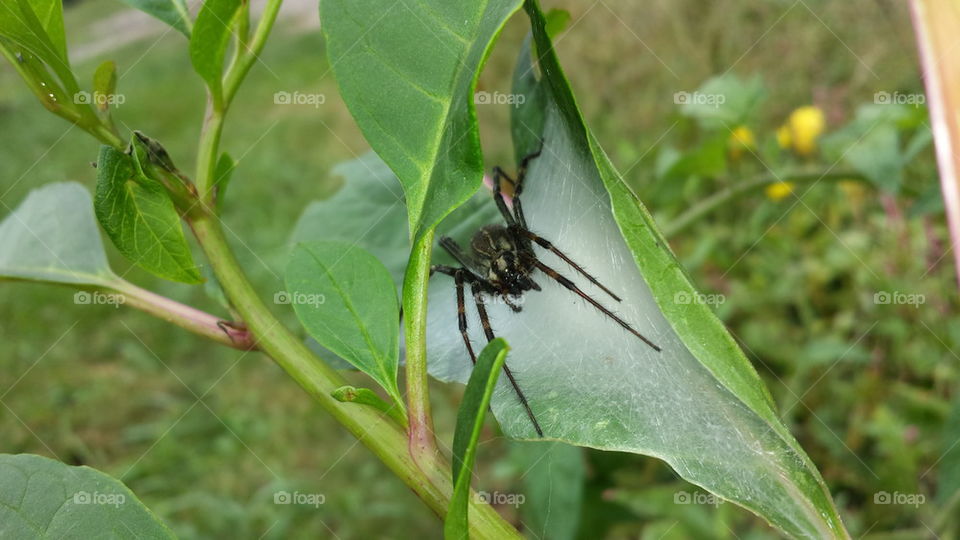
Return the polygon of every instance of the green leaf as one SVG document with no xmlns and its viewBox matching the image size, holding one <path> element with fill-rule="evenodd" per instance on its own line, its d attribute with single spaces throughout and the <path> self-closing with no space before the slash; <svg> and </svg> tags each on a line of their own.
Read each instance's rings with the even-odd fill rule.
<svg viewBox="0 0 960 540">
<path fill-rule="evenodd" d="M 108 97 L 115 94 L 117 81 L 116 68 L 116 63 L 113 61 L 105 61 L 96 70 L 93 77 L 93 94 Z M 104 98 L 95 101 L 95 105 L 99 111 L 104 112 L 109 109 L 109 100 Z"/>
<path fill-rule="evenodd" d="M 376 0 L 322 0 L 321 16 L 330 62 L 345 101 L 368 142 L 400 179 L 406 197 L 411 238 L 418 238 L 471 196 L 480 185 L 483 167 L 473 94 L 479 69 L 488 55 L 493 41 L 509 16 L 519 9 L 520 0 L 491 0 L 482 6 L 469 2 L 412 1 L 386 6 Z"/>
<path fill-rule="evenodd" d="M 890 125 L 880 125 L 855 142 L 845 151 L 844 158 L 849 165 L 862 174 L 878 187 L 890 193 L 898 193 L 902 184 L 903 161 L 900 150 L 899 135 L 896 128 Z"/>
<path fill-rule="evenodd" d="M 586 472 L 582 449 L 559 442 L 544 442 L 530 443 L 522 442 L 512 445 L 511 460 L 519 470 L 524 487 L 525 500 L 520 508 L 524 527 L 531 532 L 533 538 L 548 538 L 552 540 L 572 540 L 576 538 L 579 525 Z"/>
<path fill-rule="evenodd" d="M 241 0 L 206 0 L 197 17 L 190 40 L 190 52 L 191 60 L 195 70 L 206 82 L 216 103 L 222 100 L 222 78 L 226 51 L 230 41 L 231 32 L 230 25 L 241 4 Z"/>
<path fill-rule="evenodd" d="M 110 269 L 92 211 L 93 206 L 90 195 L 82 185 L 74 182 L 48 184 L 32 191 L 22 203 L 0 223 L 0 277 L 4 278 L 86 285 L 109 285 L 119 279 Z"/>
<path fill-rule="evenodd" d="M 310 336 L 322 345 L 370 376 L 382 386 L 402 409 L 403 403 L 397 384 L 397 375 L 399 351 L 399 307 L 395 286 L 388 271 L 377 259 L 361 248 L 342 242 L 321 242 L 299 245 L 294 249 L 285 274 L 287 294 L 283 302 L 292 304 L 299 320 Z"/>
<path fill-rule="evenodd" d="M 191 21 L 189 11 L 184 0 L 124 0 L 125 3 L 150 15 L 164 22 L 180 32 L 189 38 L 191 33 Z"/>
<path fill-rule="evenodd" d="M 89 467 L 75 467 L 37 455 L 22 454 L 18 455 L 0 454 L 0 537 L 5 538 L 127 538 L 174 539 L 174 534 L 120 481 Z"/>
<path fill-rule="evenodd" d="M 67 55 L 62 13 L 62 5 L 60 0 L 14 0 L 0 3 L 0 37 L 7 38 L 35 56 L 55 72 L 66 90 L 71 96 L 80 90 L 72 73 Z"/>
<path fill-rule="evenodd" d="M 402 426 L 407 427 L 407 418 L 403 413 L 402 409 L 383 400 L 373 391 L 367 388 L 359 388 L 352 386 L 344 386 L 338 388 L 331 393 L 332 397 L 341 402 L 346 402 L 369 406 L 379 410 L 392 418 Z"/>
<path fill-rule="evenodd" d="M 164 187 L 158 182 L 142 175 L 132 157 L 109 146 L 102 146 L 98 161 L 98 178 L 94 204 L 97 219 L 119 251 L 135 264 L 160 277 L 186 283 L 198 283 L 202 281 L 183 233 L 180 217 Z"/>
<path fill-rule="evenodd" d="M 755 75 L 747 80 L 743 80 L 733 73 L 727 73 L 709 79 L 694 92 L 677 92 L 674 96 L 674 103 L 680 107 L 681 114 L 695 119 L 704 129 L 719 130 L 726 134 L 739 125 L 746 122 L 758 108 L 765 96 L 766 92 L 761 76 Z"/>
<path fill-rule="evenodd" d="M 452 474 L 454 489 L 444 526 L 444 538 L 448 540 L 468 539 L 468 510 L 471 479 L 481 430 L 486 412 L 509 349 L 505 340 L 498 338 L 487 344 L 478 356 L 476 364 L 471 374 L 458 412 L 453 444 L 453 457 Z"/>
<path fill-rule="evenodd" d="M 699 296 L 645 208 L 618 175 L 584 122 L 544 27 L 542 13 L 533 1 L 525 5 L 533 23 L 539 66 L 532 66 L 530 50 L 522 51 L 517 71 L 528 88 L 539 85 L 545 94 L 542 107 L 511 108 L 516 131 L 533 130 L 527 141 L 544 138 L 543 154 L 529 165 L 524 194 L 524 209 L 532 230 L 544 236 L 624 299 L 619 303 L 579 276 L 558 257 L 537 248 L 539 256 L 662 348 L 658 353 L 541 272 L 534 277 L 543 289 L 523 295 L 523 312 L 514 313 L 500 302 L 487 303 L 493 332 L 512 343 L 509 364 L 547 438 L 599 449 L 640 453 L 664 459 L 683 478 L 756 513 L 791 536 L 842 537 L 847 535 L 820 474 L 778 417 L 762 381 L 703 297 Z M 450 280 L 431 288 L 427 343 L 431 372 L 443 380 L 465 381 L 471 366 L 457 328 L 457 307 Z M 506 435 L 524 440 L 537 436 L 509 383 L 500 381 L 491 406 Z M 476 311 L 468 308 L 468 328 L 474 344 L 483 339 Z M 515 142 L 518 156 L 532 149 Z"/>
</svg>

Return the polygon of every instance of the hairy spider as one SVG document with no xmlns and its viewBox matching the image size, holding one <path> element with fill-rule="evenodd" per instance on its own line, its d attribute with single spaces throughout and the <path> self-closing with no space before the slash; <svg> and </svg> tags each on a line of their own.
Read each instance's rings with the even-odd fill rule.
<svg viewBox="0 0 960 540">
<path fill-rule="evenodd" d="M 529 230 L 524 216 L 520 199 L 527 168 L 531 160 L 539 156 L 543 145 L 541 140 L 540 148 L 522 159 L 517 172 L 517 179 L 513 180 L 499 167 L 493 168 L 493 198 L 507 225 L 486 225 L 474 235 L 467 253 L 450 237 L 441 237 L 440 244 L 461 266 L 433 265 L 430 270 L 452 276 L 455 282 L 459 330 L 472 362 L 476 364 L 476 357 L 467 332 L 464 296 L 464 284 L 469 284 L 484 332 L 488 342 L 495 338 L 486 309 L 484 295 L 501 298 L 515 313 L 523 310 L 515 301 L 527 291 L 541 289 L 531 275 L 538 270 L 587 302 L 659 353 L 662 349 L 579 288 L 576 284 L 539 260 L 533 248 L 534 244 L 553 253 L 589 281 L 601 289 L 618 303 L 621 299 L 558 249 L 549 241 Z M 504 363 L 504 371 L 539 436 L 543 436 L 542 430 L 525 396 L 508 366 Z M 501 179 L 509 181 L 514 187 L 512 213 L 506 203 L 501 190 Z"/>
</svg>

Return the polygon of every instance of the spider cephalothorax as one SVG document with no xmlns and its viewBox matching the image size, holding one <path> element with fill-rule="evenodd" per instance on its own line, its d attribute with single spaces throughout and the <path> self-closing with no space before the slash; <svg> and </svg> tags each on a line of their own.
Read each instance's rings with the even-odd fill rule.
<svg viewBox="0 0 960 540">
<path fill-rule="evenodd" d="M 464 295 L 464 283 L 469 284 L 486 338 L 489 342 L 495 338 L 486 310 L 484 295 L 501 298 L 515 313 L 523 310 L 516 300 L 529 290 L 542 290 L 531 275 L 538 270 L 580 297 L 659 353 L 660 348 L 626 322 L 583 291 L 573 282 L 542 262 L 534 252 L 534 244 L 551 252 L 616 301 L 622 300 L 548 241 L 528 229 L 520 201 L 526 170 L 530 161 L 541 154 L 542 143 L 541 148 L 521 159 L 516 181 L 512 180 L 498 166 L 493 169 L 494 200 L 507 225 L 489 225 L 482 228 L 471 239 L 468 252 L 464 251 L 457 242 L 448 237 L 441 238 L 440 244 L 462 267 L 435 265 L 430 270 L 452 276 L 455 280 L 459 329 L 472 362 L 477 361 L 467 330 Z M 542 430 L 528 402 L 510 369 L 504 363 L 504 371 L 539 436 L 543 436 Z M 501 179 L 509 180 L 514 185 L 513 208 L 509 208 L 501 191 Z"/>
</svg>

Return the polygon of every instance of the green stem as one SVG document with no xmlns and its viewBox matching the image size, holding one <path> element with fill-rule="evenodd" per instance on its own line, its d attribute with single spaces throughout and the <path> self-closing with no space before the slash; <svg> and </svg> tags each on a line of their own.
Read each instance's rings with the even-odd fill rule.
<svg viewBox="0 0 960 540">
<path fill-rule="evenodd" d="M 196 334 L 210 339 L 226 346 L 242 350 L 252 350 L 256 348 L 251 334 L 248 330 L 225 324 L 229 322 L 192 307 L 121 280 L 109 288 L 123 295 L 124 303 Z"/>
<path fill-rule="evenodd" d="M 227 104 L 231 102 L 244 78 L 258 58 L 264 46 L 275 21 L 283 0 L 269 0 L 263 11 L 252 39 L 241 43 L 247 47 L 243 50 L 238 52 L 236 61 L 230 68 L 225 76 L 224 85 L 224 100 Z"/>
<path fill-rule="evenodd" d="M 816 182 L 822 180 L 832 181 L 849 180 L 866 181 L 861 173 L 853 172 L 823 173 L 819 172 L 812 173 L 800 173 L 776 176 L 766 175 L 725 188 L 702 200 L 663 227 L 663 235 L 668 238 L 675 236 L 698 220 L 719 207 L 748 193 L 781 181 L 798 182 Z"/>
<path fill-rule="evenodd" d="M 405 326 L 406 360 L 405 369 L 407 394 L 410 453 L 416 458 L 437 454 L 429 397 L 426 349 L 426 324 L 427 308 L 426 303 L 430 266 L 430 257 L 434 234 L 432 230 L 421 236 L 414 244 L 403 283 L 403 309 Z"/>
</svg>

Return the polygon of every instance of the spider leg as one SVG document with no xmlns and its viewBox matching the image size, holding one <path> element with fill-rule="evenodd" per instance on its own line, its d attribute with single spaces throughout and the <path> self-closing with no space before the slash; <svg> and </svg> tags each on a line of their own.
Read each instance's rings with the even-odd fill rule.
<svg viewBox="0 0 960 540">
<path fill-rule="evenodd" d="M 522 307 L 514 303 L 510 298 L 509 293 L 501 293 L 501 297 L 503 298 L 505 304 L 510 307 L 513 312 L 522 312 Z"/>
<path fill-rule="evenodd" d="M 475 265 L 470 257 L 466 255 L 461 247 L 456 241 L 449 237 L 443 236 L 439 242 L 440 246 L 452 256 L 456 261 L 462 265 L 463 269 L 475 278 L 480 277 L 476 274 Z M 436 266 L 431 268 L 431 273 L 435 269 L 450 276 L 454 276 L 454 272 L 461 269 L 449 267 L 443 267 L 448 270 L 443 270 Z"/>
<path fill-rule="evenodd" d="M 626 322 L 614 314 L 580 289 L 571 281 L 543 263 L 538 260 L 535 263 L 536 267 L 553 279 L 569 290 L 575 293 L 613 320 L 640 339 L 657 352 L 661 352 L 661 348 L 641 334 Z"/>
<path fill-rule="evenodd" d="M 504 218 L 508 225 L 514 225 L 518 224 L 517 219 L 507 206 L 502 193 L 501 179 L 505 178 L 516 186 L 516 182 L 511 179 L 499 166 L 495 166 L 493 170 L 493 194 L 495 202 L 501 214 Z M 516 208 L 516 197 L 513 198 L 514 208 Z"/>
<path fill-rule="evenodd" d="M 539 146 L 537 150 L 528 154 L 522 158 L 517 173 L 517 180 L 513 182 L 514 186 L 513 206 L 516 220 L 523 228 L 527 228 L 527 225 L 520 200 L 523 190 L 523 186 L 527 171 L 528 166 L 531 161 L 541 155 L 544 141 L 541 137 Z"/>
<path fill-rule="evenodd" d="M 482 292 L 477 286 L 477 282 L 471 281 L 471 289 L 485 335 L 488 341 L 492 341 L 495 337 L 490 324 L 484 301 L 481 294 Z M 543 437 L 543 432 L 525 396 L 521 390 L 512 372 L 505 362 L 503 368 L 512 386 L 534 427 L 539 437 Z"/>
<path fill-rule="evenodd" d="M 476 356 L 471 343 L 467 330 L 467 320 L 465 312 L 464 285 L 464 270 L 457 270 L 454 275 L 458 316 L 458 325 L 462 338 L 470 357 L 472 363 L 476 365 Z"/>
<path fill-rule="evenodd" d="M 535 242 L 540 246 L 550 251 L 572 267 L 592 283 L 597 286 L 619 303 L 622 299 L 616 295 L 571 259 L 554 246 L 551 242 L 528 230 L 520 228 L 517 232 Z"/>
</svg>

